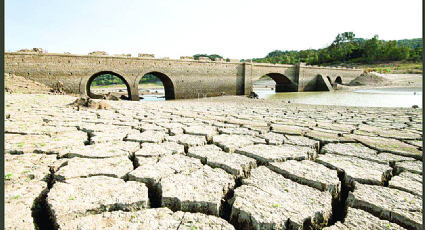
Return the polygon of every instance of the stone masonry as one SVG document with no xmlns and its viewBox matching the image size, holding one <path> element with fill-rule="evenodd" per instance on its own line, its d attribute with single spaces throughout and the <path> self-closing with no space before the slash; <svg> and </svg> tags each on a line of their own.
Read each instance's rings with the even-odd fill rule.
<svg viewBox="0 0 425 230">
<path fill-rule="evenodd" d="M 127 55 L 111 56 L 98 51 L 87 55 L 39 53 L 35 52 L 5 52 L 5 72 L 25 77 L 52 87 L 60 81 L 64 84 L 64 89 L 68 92 L 86 95 L 90 96 L 90 85 L 94 78 L 102 74 L 114 74 L 123 80 L 127 86 L 128 95 L 131 100 L 139 100 L 138 89 L 138 83 L 145 74 L 152 74 L 156 76 L 163 82 L 166 99 L 174 99 L 197 98 L 219 96 L 223 94 L 230 95 L 249 95 L 252 90 L 253 83 L 265 75 L 270 76 L 276 83 L 276 92 L 290 91 L 294 92 L 323 90 L 320 82 L 321 76 L 325 79 L 329 78 L 334 82 L 338 77 L 342 79 L 342 83 L 347 83 L 361 74 L 363 70 L 331 67 L 306 66 L 302 63 L 295 65 L 282 65 L 261 63 L 243 62 L 233 60 L 229 62 L 205 60 L 195 60 L 183 57 L 179 60 L 153 58 L 153 55 L 139 55 L 139 57 L 131 57 Z"/>
</svg>

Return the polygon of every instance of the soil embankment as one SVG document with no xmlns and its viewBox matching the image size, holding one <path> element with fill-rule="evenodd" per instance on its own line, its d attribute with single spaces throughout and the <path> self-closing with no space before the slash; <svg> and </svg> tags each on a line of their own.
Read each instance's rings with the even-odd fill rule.
<svg viewBox="0 0 425 230">
<path fill-rule="evenodd" d="M 4 77 L 5 91 L 7 93 L 23 93 L 36 94 L 34 93 L 40 94 L 47 93 L 51 92 L 51 88 L 45 85 L 38 82 L 27 79 L 21 76 L 17 76 L 13 74 L 4 73 Z"/>
</svg>

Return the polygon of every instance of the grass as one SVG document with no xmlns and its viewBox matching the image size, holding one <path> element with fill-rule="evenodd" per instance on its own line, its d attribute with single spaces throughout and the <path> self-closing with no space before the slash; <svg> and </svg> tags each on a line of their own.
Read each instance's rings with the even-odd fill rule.
<svg viewBox="0 0 425 230">
<path fill-rule="evenodd" d="M 11 180 L 11 179 L 13 175 L 12 173 L 5 175 L 4 178 L 6 180 Z"/>
<path fill-rule="evenodd" d="M 372 65 L 357 65 L 354 67 L 358 68 L 371 72 L 376 72 L 386 74 L 422 74 L 423 72 L 423 63 L 421 62 L 391 62 L 389 63 L 383 63 Z"/>
</svg>

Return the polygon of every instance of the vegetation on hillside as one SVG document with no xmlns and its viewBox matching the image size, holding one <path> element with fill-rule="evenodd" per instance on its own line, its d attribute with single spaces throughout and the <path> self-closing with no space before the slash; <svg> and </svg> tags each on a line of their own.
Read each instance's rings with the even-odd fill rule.
<svg viewBox="0 0 425 230">
<path fill-rule="evenodd" d="M 124 85 L 124 82 L 119 77 L 112 74 L 104 74 L 95 78 L 92 83 L 92 86 L 97 86 L 116 85 Z M 162 84 L 161 80 L 159 79 L 154 75 L 150 74 L 145 74 L 147 75 L 143 76 L 139 83 L 140 84 L 147 84 L 151 83 L 156 84 Z"/>
<path fill-rule="evenodd" d="M 311 65 L 333 65 L 356 64 L 377 64 L 386 62 L 403 61 L 421 62 L 423 50 L 422 38 L 414 39 L 408 39 L 396 41 L 388 41 L 380 40 L 377 34 L 372 39 L 355 38 L 354 32 L 346 32 L 338 34 L 330 46 L 317 50 L 313 49 L 297 51 L 284 51 L 276 50 L 270 53 L 264 58 L 254 58 L 252 62 L 262 62 L 278 64 L 295 64 L 301 62 Z"/>
</svg>

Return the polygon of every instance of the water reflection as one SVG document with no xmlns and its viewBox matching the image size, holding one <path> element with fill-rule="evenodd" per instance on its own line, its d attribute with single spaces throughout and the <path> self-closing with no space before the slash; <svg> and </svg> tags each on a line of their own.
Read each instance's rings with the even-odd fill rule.
<svg viewBox="0 0 425 230">
<path fill-rule="evenodd" d="M 382 88 L 377 89 L 365 89 L 353 91 L 314 92 L 305 92 L 283 93 L 276 93 L 269 89 L 254 89 L 261 99 L 262 98 L 269 100 L 280 100 L 289 101 L 293 103 L 307 104 L 324 105 L 359 106 L 360 107 L 412 107 L 413 105 L 417 105 L 422 108 L 422 88 Z"/>
</svg>

